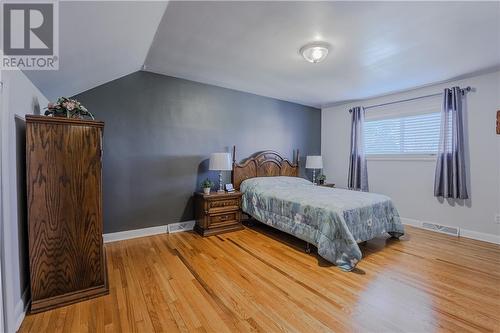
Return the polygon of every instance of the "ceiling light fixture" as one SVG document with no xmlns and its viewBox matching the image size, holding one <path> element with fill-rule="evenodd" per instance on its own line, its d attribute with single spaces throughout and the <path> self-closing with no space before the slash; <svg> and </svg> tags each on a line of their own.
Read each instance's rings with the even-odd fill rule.
<svg viewBox="0 0 500 333">
<path fill-rule="evenodd" d="M 327 57 L 329 50 L 329 44 L 322 42 L 315 42 L 313 43 L 307 44 L 300 48 L 299 52 L 303 57 L 307 61 L 313 63 L 318 63 L 322 61 Z"/>
</svg>

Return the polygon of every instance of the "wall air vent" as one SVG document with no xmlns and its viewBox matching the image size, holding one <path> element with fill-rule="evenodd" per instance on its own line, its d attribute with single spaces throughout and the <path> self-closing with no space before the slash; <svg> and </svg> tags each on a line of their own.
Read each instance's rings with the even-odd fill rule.
<svg viewBox="0 0 500 333">
<path fill-rule="evenodd" d="M 185 222 L 175 223 L 169 224 L 167 225 L 167 229 L 168 233 L 174 233 L 178 232 L 187 231 L 193 230 L 195 222 L 196 221 L 189 221 Z"/>
<path fill-rule="evenodd" d="M 422 222 L 422 228 L 446 234 L 458 237 L 460 233 L 460 229 L 459 227 L 455 227 L 445 226 L 437 224 L 426 222 Z"/>
</svg>

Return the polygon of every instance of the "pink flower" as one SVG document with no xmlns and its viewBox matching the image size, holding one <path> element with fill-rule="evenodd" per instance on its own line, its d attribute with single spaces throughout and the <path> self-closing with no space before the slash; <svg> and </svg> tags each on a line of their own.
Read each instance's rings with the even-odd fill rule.
<svg viewBox="0 0 500 333">
<path fill-rule="evenodd" d="M 54 103 L 48 103 L 47 109 L 48 108 L 49 109 L 53 109 L 54 107 Z"/>
<path fill-rule="evenodd" d="M 77 105 L 73 102 L 68 102 L 70 101 L 63 103 L 63 107 L 65 107 L 68 111 L 72 111 L 76 106 Z"/>
</svg>

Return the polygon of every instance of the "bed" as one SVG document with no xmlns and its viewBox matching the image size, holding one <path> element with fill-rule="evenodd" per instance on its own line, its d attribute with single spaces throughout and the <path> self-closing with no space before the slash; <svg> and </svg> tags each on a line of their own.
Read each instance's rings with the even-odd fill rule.
<svg viewBox="0 0 500 333">
<path fill-rule="evenodd" d="M 259 221 L 303 240 L 316 246 L 320 256 L 340 267 L 343 271 L 351 271 L 361 259 L 362 255 L 358 244 L 387 233 L 398 238 L 405 233 L 397 210 L 389 197 L 379 194 L 317 186 L 305 179 L 299 177 L 298 150 L 293 163 L 273 151 L 264 151 L 237 164 L 233 148 L 233 167 L 232 178 L 234 187 L 242 192 L 242 211 Z"/>
</svg>

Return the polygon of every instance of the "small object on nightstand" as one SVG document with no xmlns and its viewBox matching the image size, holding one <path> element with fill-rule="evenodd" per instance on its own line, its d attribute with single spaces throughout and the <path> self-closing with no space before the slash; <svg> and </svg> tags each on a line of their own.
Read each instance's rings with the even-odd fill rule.
<svg viewBox="0 0 500 333">
<path fill-rule="evenodd" d="M 336 187 L 334 183 L 324 183 L 322 184 L 318 185 L 320 186 L 334 188 Z"/>
<path fill-rule="evenodd" d="M 208 195 L 198 192 L 195 193 L 195 214 L 196 222 L 195 229 L 201 236 L 208 236 L 233 231 L 240 230 L 244 228 L 241 222 L 241 199 L 242 193 L 238 191 L 232 191 L 234 192 L 222 193 L 216 193 Z"/>
<path fill-rule="evenodd" d="M 226 193 L 227 192 L 234 192 L 235 190 L 233 186 L 233 184 L 229 183 L 230 184 L 225 184 Z"/>
<path fill-rule="evenodd" d="M 212 187 L 214 186 L 214 183 L 210 180 L 208 178 L 201 183 L 201 187 L 203 188 L 203 191 L 205 195 L 209 195 Z"/>
</svg>

